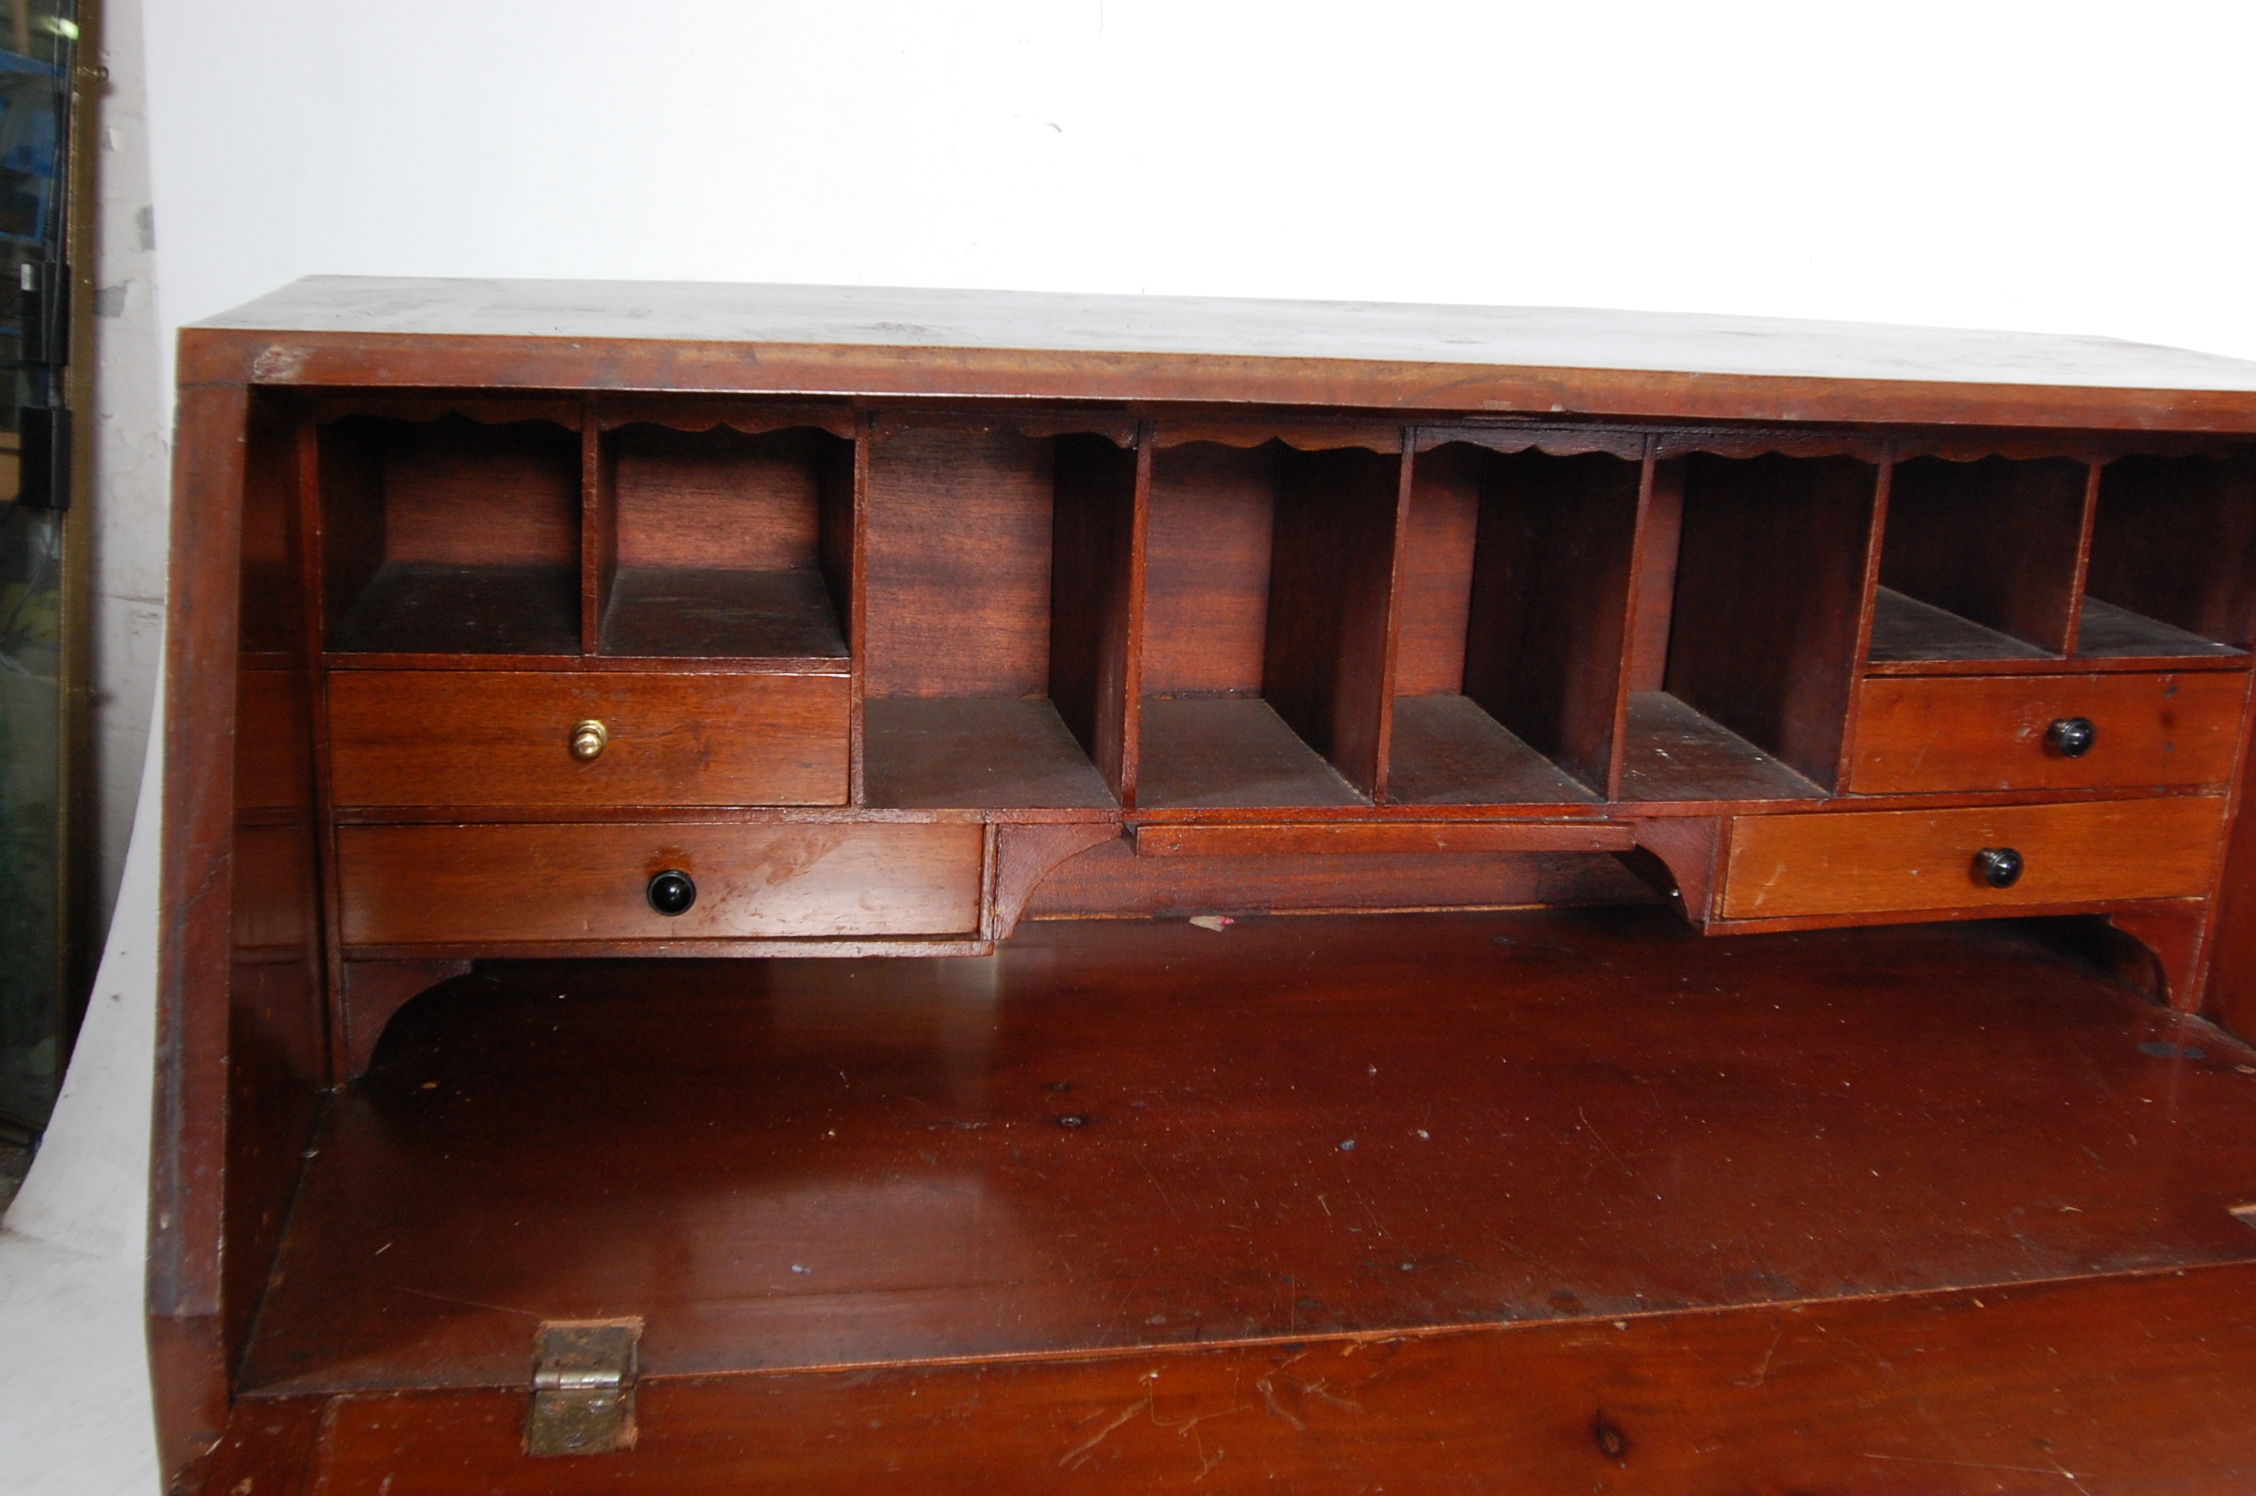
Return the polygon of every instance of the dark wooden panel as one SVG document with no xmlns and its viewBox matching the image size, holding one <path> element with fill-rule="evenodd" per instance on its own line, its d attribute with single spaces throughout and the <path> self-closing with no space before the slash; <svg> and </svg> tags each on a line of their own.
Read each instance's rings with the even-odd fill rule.
<svg viewBox="0 0 2256 1496">
<path fill-rule="evenodd" d="M 337 832 L 342 940 L 351 946 L 499 946 L 511 942 L 730 939 L 972 933 L 979 925 L 984 831 L 968 823 L 891 825 L 608 823 L 578 824 L 349 826 Z M 698 885 L 695 906 L 672 918 L 654 911 L 644 893 L 649 878 L 668 868 L 687 873 Z"/>
<path fill-rule="evenodd" d="M 1482 476 L 1488 453 L 1467 443 L 1453 443 L 1416 455 L 1403 546 L 1405 554 L 1395 689 L 1398 697 L 1453 696 L 1462 692 Z"/>
<path fill-rule="evenodd" d="M 1261 693 L 1278 714 L 1365 796 L 1381 792 L 1385 731 L 1393 697 L 1388 658 L 1399 519 L 1404 503 L 1403 458 L 1356 449 L 1284 454 L 1276 513 Z"/>
<path fill-rule="evenodd" d="M 1362 804 L 1365 799 L 1260 698 L 1146 698 L 1142 703 L 1138 805 L 1145 808 L 1243 806 L 1257 808 Z"/>
<path fill-rule="evenodd" d="M 1884 586 L 1876 589 L 1872 627 L 1867 652 L 1868 661 L 1878 664 L 1951 661 L 2013 662 L 2057 658 L 2037 646 Z"/>
<path fill-rule="evenodd" d="M 894 698 L 867 702 L 867 804 L 884 808 L 1007 808 L 1112 807 L 1116 800 L 1049 700 L 1036 698 Z"/>
<path fill-rule="evenodd" d="M 1157 450 L 1152 457 L 1146 572 L 1146 624 L 1142 687 L 1145 696 L 1229 692 L 1251 693 L 1260 689 L 1270 580 L 1274 509 L 1282 447 L 1274 444 L 1248 450 L 1203 443 Z"/>
<path fill-rule="evenodd" d="M 1882 550 L 1881 581 L 1889 587 L 2050 653 L 2063 652 L 2067 643 L 2089 468 L 2068 458 L 2021 462 L 1993 456 L 1969 464 L 1922 456 L 1895 465 Z"/>
<path fill-rule="evenodd" d="M 537 421 L 490 427 L 457 417 L 430 423 L 380 422 L 375 436 L 385 514 L 385 556 L 388 561 L 475 565 L 579 565 L 580 444 L 577 432 Z"/>
<path fill-rule="evenodd" d="M 2189 796 L 2070 804 L 1738 818 L 1734 824 L 1720 916 L 1730 919 L 1992 908 L 2000 913 L 2065 905 L 2197 897 L 2206 891 L 2215 872 L 2225 804 L 2221 796 Z M 2013 848 L 2025 857 L 2026 869 L 2009 889 L 1989 888 L 1973 872 L 1973 857 L 1982 848 Z"/>
<path fill-rule="evenodd" d="M 2244 649 L 2256 642 L 2256 461 L 2195 457 L 2173 458 L 2137 456 L 2109 462 L 2102 475 L 2086 586 L 2090 596 L 2209 639 Z"/>
<path fill-rule="evenodd" d="M 1051 590 L 1053 443 L 1026 438 L 1007 426 L 917 424 L 890 418 L 875 422 L 866 515 L 866 689 L 869 697 L 1034 695 L 1047 688 Z"/>
<path fill-rule="evenodd" d="M 1876 488 L 1875 468 L 1849 458 L 1795 459 L 1775 455 L 1739 460 L 1695 456 L 1687 460 L 1684 516 L 1667 678 L 1668 692 L 1829 789 L 1838 774 L 1844 720 L 1856 667 L 1857 628 Z"/>
<path fill-rule="evenodd" d="M 632 1453 L 599 1459 L 529 1460 L 517 1445 L 523 1395 L 482 1390 L 404 1398 L 355 1396 L 335 1402 L 319 1466 L 324 1494 L 378 1496 L 405 1471 L 436 1496 L 574 1496 L 618 1489 L 966 1492 L 1053 1489 L 1063 1478 L 1090 1492 L 1249 1490 L 1486 1489 L 1490 1471 L 1535 1491 L 1859 1491 L 1881 1496 L 1981 1496 L 2061 1490 L 2145 1496 L 2223 1496 L 2256 1482 L 2256 1272 L 2238 1265 L 2195 1272 L 1696 1315 L 1666 1315 L 1381 1340 L 1330 1340 L 1065 1361 L 658 1383 L 639 1399 L 642 1440 Z M 272 1463 L 227 1465 L 258 1471 L 256 1490 L 292 1496 L 310 1398 L 247 1404 L 237 1423 L 262 1435 Z"/>
<path fill-rule="evenodd" d="M 1724 801 L 1821 797 L 1821 789 L 1785 764 L 1664 692 L 1635 692 L 1629 696 L 1620 789 L 1621 800 L 1652 802 L 1707 800 Z"/>
<path fill-rule="evenodd" d="M 841 804 L 846 800 L 848 685 L 845 676 L 351 670 L 330 673 L 328 714 L 334 802 L 341 806 L 551 806 Z M 575 726 L 587 718 L 604 722 L 610 741 L 594 761 L 576 761 L 570 752 Z"/>
<path fill-rule="evenodd" d="M 1627 852 L 1636 844 L 1629 826 L 1603 821 L 1386 821 L 1376 822 L 1153 824 L 1138 827 L 1133 841 L 1139 856 L 1239 857 L 1328 855 L 1429 855 L 1454 853 Z"/>
<path fill-rule="evenodd" d="M 622 567 L 618 569 L 603 622 L 599 645 L 605 654 L 622 657 L 846 660 L 849 651 L 824 574 L 812 567 L 778 571 L 676 567 Z"/>
<path fill-rule="evenodd" d="M 2230 1213 L 2256 1176 L 2256 1054 L 2002 925 L 1702 940 L 1666 910 L 1561 915 L 1247 919 L 1217 933 L 1180 923 L 1027 924 L 991 961 L 495 964 L 402 1010 L 368 1078 L 337 1096 L 300 1198 L 245 1380 L 268 1390 L 522 1382 L 531 1318 L 640 1313 L 648 1375 L 1406 1330 L 1940 1289 L 2250 1259 L 2256 1240 Z"/>
<path fill-rule="evenodd" d="M 1641 475 L 1641 465 L 1599 453 L 1558 459 L 1534 452 L 1491 458 L 1483 491 L 1465 662 L 1465 694 L 1511 731 L 1587 785 L 1604 791 L 1612 758 Z"/>
<path fill-rule="evenodd" d="M 1847 789 L 1857 794 L 2006 789 L 2223 785 L 2232 778 L 2249 678 L 2231 673 L 1874 678 L 1863 682 Z M 2083 757 L 2065 758 L 2047 744 L 2051 723 L 2079 716 L 2097 728 L 2093 744 Z"/>
<path fill-rule="evenodd" d="M 1388 798 L 1398 804 L 1443 804 L 1502 805 L 1588 802 L 1594 794 L 1503 727 L 1467 697 L 1458 695 L 1398 696 L 1394 709 Z"/>
<path fill-rule="evenodd" d="M 824 434 L 805 428 L 748 436 L 724 427 L 697 433 L 639 424 L 613 432 L 619 536 L 618 564 L 623 567 L 680 567 L 766 571 L 814 568 L 819 548 L 818 445 Z"/>
<path fill-rule="evenodd" d="M 2107 659 L 2244 659 L 2245 651 L 2091 596 L 2084 599 L 2077 651 L 2078 658 Z"/>
<path fill-rule="evenodd" d="M 578 654 L 582 640 L 580 571 L 576 565 L 460 565 L 438 562 L 391 562 L 377 569 L 330 630 L 330 648 L 347 652 L 462 654 Z"/>
<path fill-rule="evenodd" d="M 1613 857 L 1568 854 L 1486 855 L 1342 855 L 1188 859 L 1137 857 L 1124 841 L 1099 847 L 1061 865 L 1036 887 L 1027 907 L 1031 918 L 1056 919 L 1096 916 L 1182 917 L 1207 914 L 1563 905 L 1634 905 L 1654 902 L 1652 894 Z"/>
<path fill-rule="evenodd" d="M 1100 436 L 1082 435 L 1057 438 L 1048 691 L 1057 713 L 1116 794 L 1123 787 L 1131 728 L 1132 688 L 1129 679 L 1130 632 L 1135 604 L 1137 453 Z"/>
</svg>

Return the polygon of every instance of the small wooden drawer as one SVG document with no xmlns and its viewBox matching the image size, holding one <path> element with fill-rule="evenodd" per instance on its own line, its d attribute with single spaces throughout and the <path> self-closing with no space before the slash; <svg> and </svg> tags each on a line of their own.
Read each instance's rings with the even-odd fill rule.
<svg viewBox="0 0 2256 1496">
<path fill-rule="evenodd" d="M 453 947 L 555 942 L 961 935 L 979 928 L 984 832 L 977 824 L 608 824 L 353 825 L 337 832 L 342 940 L 348 947 L 432 945 Z M 648 893 L 654 875 L 681 872 L 695 884 L 695 903 L 677 915 L 660 914 Z"/>
<path fill-rule="evenodd" d="M 1863 682 L 1847 784 L 1848 792 L 1864 794 L 2033 789 L 2168 787 L 2222 784 L 2229 780 L 2249 677 L 2240 671 L 2158 674 L 2134 673 L 2053 676 L 1875 677 Z M 2050 738 L 2054 723 L 2089 723 L 2089 747 L 2073 757 Z"/>
<path fill-rule="evenodd" d="M 1993 909 L 2002 914 L 2021 909 L 2195 897 L 2209 892 L 2226 804 L 2222 796 L 2181 796 L 2156 799 L 1924 811 L 1880 811 L 1739 817 L 1732 825 L 1720 917 L 1732 920 Z M 1976 857 L 1987 849 L 2010 849 L 2020 856 L 2021 873 L 2009 887 L 1992 887 L 1982 878 Z"/>
<path fill-rule="evenodd" d="M 842 675 L 336 670 L 328 678 L 332 794 L 339 808 L 434 806 L 557 808 L 640 806 L 838 805 L 848 798 L 849 679 Z M 574 734 L 590 722 L 602 724 L 603 741 L 592 758 L 575 757 Z"/>
</svg>

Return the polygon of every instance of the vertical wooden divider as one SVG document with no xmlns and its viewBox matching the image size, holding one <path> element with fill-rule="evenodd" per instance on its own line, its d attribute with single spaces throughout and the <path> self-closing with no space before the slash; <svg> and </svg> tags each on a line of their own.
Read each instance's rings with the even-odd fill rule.
<svg viewBox="0 0 2256 1496">
<path fill-rule="evenodd" d="M 584 659 L 594 659 L 601 651 L 601 629 L 616 575 L 618 547 L 615 474 L 604 450 L 600 407 L 592 395 L 583 402 L 581 479 L 582 495 L 581 538 L 581 651 Z"/>
<path fill-rule="evenodd" d="M 326 678 L 321 659 L 328 629 L 320 430 L 310 418 L 302 418 L 297 429 L 297 483 L 299 498 L 296 526 L 304 618 L 301 655 L 312 722 L 316 871 L 321 892 L 317 901 L 322 927 L 324 1014 L 330 1085 L 340 1084 L 350 1076 L 348 1018 L 346 1014 L 339 895 L 335 873 L 337 854 Z"/>
<path fill-rule="evenodd" d="M 850 778 L 849 803 L 858 807 L 867 804 L 865 701 L 867 618 L 868 501 L 873 450 L 874 413 L 866 410 L 857 410 L 852 462 L 850 584 L 846 624 L 850 661 L 849 767 Z"/>
<path fill-rule="evenodd" d="M 1851 655 L 1851 682 L 1845 705 L 1833 787 L 1846 787 L 1855 750 L 1857 722 L 1863 696 L 1862 681 L 1869 654 L 1896 461 L 1893 445 L 1883 447 L 1877 471 Z"/>
<path fill-rule="evenodd" d="M 2087 477 L 2070 594 L 2068 623 L 2063 653 L 2072 658 L 2078 650 L 2092 542 L 2098 507 L 2103 461 L 2096 453 L 2087 463 Z"/>
<path fill-rule="evenodd" d="M 1682 464 L 1663 464 L 1653 455 L 1654 439 L 1647 437 L 1641 466 L 1632 543 L 1620 669 L 1613 705 L 1613 727 L 1601 794 L 1607 802 L 1619 801 L 1628 734 L 1631 693 L 1659 689 L 1664 675 L 1676 545 L 1681 522 Z"/>
<path fill-rule="evenodd" d="M 1117 798 L 1121 793 L 1128 765 L 1126 736 L 1131 726 L 1128 662 L 1136 578 L 1137 497 L 1142 460 L 1137 449 L 1122 450 L 1110 435 L 1070 434 L 1055 438 L 1048 669 L 1048 692 L 1052 705 Z"/>
<path fill-rule="evenodd" d="M 1370 794 L 1376 804 L 1390 803 L 1391 750 L 1408 556 L 1406 540 L 1409 530 L 1417 440 L 1416 427 L 1404 427 L 1401 434 L 1401 450 L 1397 473 L 1397 493 L 1390 540 L 1390 561 L 1386 593 L 1383 652 L 1378 689 L 1378 722 L 1374 772 Z"/>
<path fill-rule="evenodd" d="M 1114 788 L 1124 809 L 1135 808 L 1140 758 L 1143 657 L 1145 629 L 1146 577 L 1151 482 L 1156 441 L 1156 423 L 1144 420 L 1136 425 L 1135 468 L 1130 545 L 1125 652 L 1120 710 L 1119 779 Z"/>
</svg>

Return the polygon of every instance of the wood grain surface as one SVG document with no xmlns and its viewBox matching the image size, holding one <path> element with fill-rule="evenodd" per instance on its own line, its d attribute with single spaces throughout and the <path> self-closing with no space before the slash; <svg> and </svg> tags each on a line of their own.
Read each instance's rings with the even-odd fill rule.
<svg viewBox="0 0 2256 1496">
<path fill-rule="evenodd" d="M 342 934 L 346 946 L 505 946 L 512 942 L 744 939 L 762 937 L 886 936 L 970 933 L 979 927 L 984 832 L 976 824 L 869 825 L 637 823 L 352 826 L 337 832 Z M 686 872 L 697 884 L 696 904 L 678 917 L 661 915 L 646 901 L 645 884 L 664 869 Z"/>
<path fill-rule="evenodd" d="M 534 1319 L 642 1314 L 644 1373 L 654 1377 L 1034 1353 L 1088 1353 L 1656 1313 L 2008 1284 L 2256 1259 L 2256 1235 L 2231 1215 L 2256 1175 L 2256 1053 L 2009 926 L 1947 926 L 1707 941 L 1657 910 L 1526 915 L 1244 919 L 1218 932 L 1171 923 L 1028 923 L 994 958 L 932 962 L 699 962 L 494 965 L 416 1001 L 395 1018 L 368 1076 L 331 1100 L 244 1376 L 266 1393 L 522 1383 Z"/>
<path fill-rule="evenodd" d="M 1908 793 L 2040 788 L 2147 787 L 2222 785 L 2231 779 L 2248 692 L 2248 678 L 2237 673 L 1992 676 L 1929 678 L 1878 677 L 1864 680 L 1847 784 L 1850 793 Z M 2069 759 L 2047 744 L 2052 722 L 2078 717 L 2091 721 L 2097 732 L 2088 753 Z"/>
<path fill-rule="evenodd" d="M 1735 919 L 1905 911 L 2017 908 L 2193 897 L 2206 892 L 2215 873 L 2226 802 L 2219 796 L 2182 796 L 2154 800 L 1736 818 L 1720 914 Z M 1980 849 L 2006 847 L 2020 851 L 2027 868 L 2011 888 L 1991 888 L 1974 876 L 1972 859 Z"/>
<path fill-rule="evenodd" d="M 848 680 L 842 675 L 745 675 L 354 670 L 332 672 L 328 685 L 333 798 L 342 807 L 431 805 L 559 807 L 843 804 L 847 797 Z M 604 722 L 610 741 L 596 760 L 581 763 L 570 752 L 575 725 L 584 719 Z"/>
</svg>

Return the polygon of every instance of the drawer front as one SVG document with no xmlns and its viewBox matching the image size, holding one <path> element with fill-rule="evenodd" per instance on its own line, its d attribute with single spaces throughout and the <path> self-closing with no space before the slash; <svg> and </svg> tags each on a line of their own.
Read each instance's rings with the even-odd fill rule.
<svg viewBox="0 0 2256 1496">
<path fill-rule="evenodd" d="M 1870 678 L 1863 683 L 1848 780 L 1851 793 L 2197 786 L 2228 782 L 2249 677 L 2239 672 L 2015 677 Z M 2066 756 L 2047 740 L 2051 724 L 2081 718 L 2093 726 L 2090 746 L 2079 757 Z"/>
<path fill-rule="evenodd" d="M 520 942 L 953 935 L 974 933 L 979 924 L 984 831 L 976 824 L 836 825 L 645 824 L 401 825 L 344 827 L 337 831 L 342 937 L 346 945 L 479 945 Z M 687 874 L 695 884 L 695 901 L 687 911 L 670 917 L 653 909 L 647 890 L 654 875 L 672 869 Z"/>
<path fill-rule="evenodd" d="M 2001 914 L 2024 908 L 2201 896 L 2208 892 L 2226 807 L 2222 796 L 2184 796 L 2150 800 L 1921 811 L 1826 813 L 1737 818 L 1733 824 L 1720 915 L 1729 920 L 1995 908 Z M 2024 870 L 2010 888 L 1991 888 L 1976 873 L 1977 852 L 2008 847 L 2020 854 Z"/>
<path fill-rule="evenodd" d="M 339 670 L 328 676 L 333 799 L 339 807 L 452 806 L 565 808 L 622 806 L 825 805 L 845 804 L 848 792 L 849 679 L 821 675 Z M 574 729 L 585 720 L 603 722 L 607 740 L 591 760 L 573 754 Z"/>
</svg>

